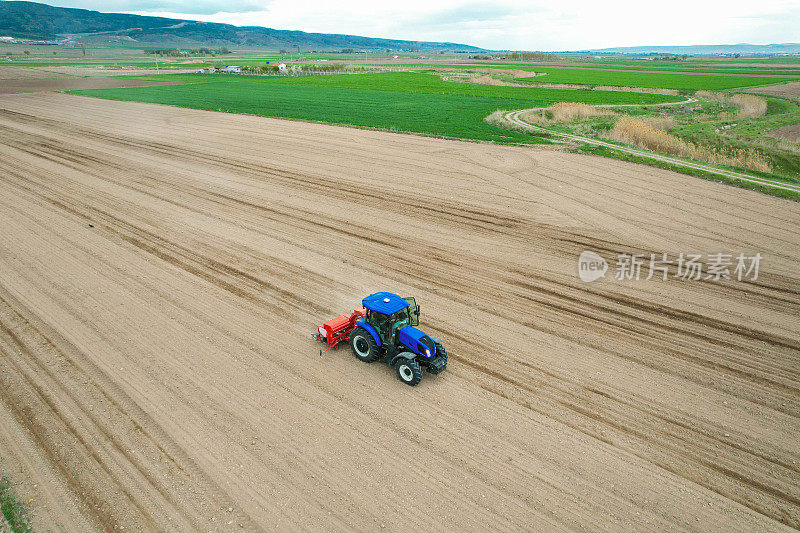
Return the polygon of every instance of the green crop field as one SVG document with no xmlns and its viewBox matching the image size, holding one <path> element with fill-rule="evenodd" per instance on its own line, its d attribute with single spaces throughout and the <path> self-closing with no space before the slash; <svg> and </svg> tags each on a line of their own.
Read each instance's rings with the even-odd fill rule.
<svg viewBox="0 0 800 533">
<path fill-rule="evenodd" d="M 484 66 L 494 68 L 504 68 L 513 69 L 519 67 L 535 69 L 558 67 L 571 67 L 581 69 L 606 69 L 623 71 L 627 70 L 640 71 L 651 71 L 698 73 L 712 74 L 723 73 L 761 75 L 767 77 L 789 75 L 800 76 L 800 66 L 792 67 L 791 63 L 781 67 L 773 65 L 732 66 L 736 64 L 732 60 L 730 64 L 722 63 L 705 63 L 688 61 L 636 61 L 632 60 L 624 61 L 581 61 L 567 62 L 559 61 L 543 63 L 505 63 L 489 62 L 461 63 L 460 66 L 468 65 L 472 67 Z"/>
<path fill-rule="evenodd" d="M 790 81 L 796 81 L 800 78 L 791 79 L 762 76 L 749 76 L 702 74 L 690 74 L 675 72 L 652 73 L 623 70 L 594 70 L 575 68 L 556 68 L 537 65 L 528 66 L 522 65 L 487 65 L 482 68 L 523 70 L 546 74 L 546 76 L 517 80 L 521 82 L 534 83 L 546 83 L 617 86 L 672 89 L 688 91 L 705 90 L 721 90 L 754 86 L 768 85 Z M 477 68 L 479 65 L 453 65 L 452 67 L 471 69 Z"/>
<path fill-rule="evenodd" d="M 72 93 L 118 100 L 158 103 L 192 108 L 332 123 L 448 137 L 499 142 L 536 142 L 535 137 L 489 125 L 484 118 L 498 109 L 508 110 L 547 106 L 560 101 L 599 103 L 645 104 L 674 101 L 679 98 L 654 94 L 477 85 L 445 82 L 435 75 L 422 73 L 363 74 L 293 77 L 281 77 L 178 75 L 162 76 L 154 79 L 190 82 L 182 85 L 72 91 Z"/>
</svg>

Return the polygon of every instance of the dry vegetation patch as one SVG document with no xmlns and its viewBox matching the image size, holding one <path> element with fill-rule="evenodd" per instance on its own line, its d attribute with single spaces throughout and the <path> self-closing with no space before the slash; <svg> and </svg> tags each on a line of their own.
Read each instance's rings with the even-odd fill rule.
<svg viewBox="0 0 800 533">
<path fill-rule="evenodd" d="M 524 78 L 536 76 L 536 73 L 523 71 L 490 70 L 488 74 L 478 75 L 473 73 L 455 72 L 450 72 L 444 73 L 440 76 L 443 81 L 466 83 L 471 83 L 484 85 L 501 86 L 511 86 L 518 87 L 522 86 L 521 84 L 497 78 L 491 75 L 506 74 L 511 74 L 513 78 Z"/>
<path fill-rule="evenodd" d="M 741 167 L 759 171 L 768 172 L 772 170 L 768 160 L 757 150 L 750 148 L 733 148 L 729 147 L 713 148 L 701 146 L 684 140 L 659 129 L 655 125 L 642 120 L 630 117 L 621 117 L 606 135 L 608 139 L 655 151 L 693 159 L 709 163 Z"/>
<path fill-rule="evenodd" d="M 731 95 L 709 91 L 698 91 L 695 95 L 700 98 L 712 100 L 736 106 L 738 110 L 734 118 L 752 118 L 765 115 L 767 110 L 767 102 L 763 99 L 750 94 L 735 94 Z"/>
<path fill-rule="evenodd" d="M 677 125 L 677 120 L 672 116 L 664 116 L 662 117 L 645 117 L 642 119 L 647 125 L 656 130 L 661 131 L 667 132 L 673 128 Z"/>
<path fill-rule="evenodd" d="M 546 108 L 531 110 L 522 114 L 521 118 L 526 121 L 541 124 L 571 122 L 576 120 L 607 116 L 612 116 L 614 113 L 610 110 L 582 103 L 572 102 L 560 102 Z"/>
</svg>

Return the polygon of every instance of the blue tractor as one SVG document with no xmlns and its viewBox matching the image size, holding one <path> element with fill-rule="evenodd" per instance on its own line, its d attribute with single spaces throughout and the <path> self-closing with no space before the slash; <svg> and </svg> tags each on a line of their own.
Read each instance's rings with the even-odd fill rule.
<svg viewBox="0 0 800 533">
<path fill-rule="evenodd" d="M 349 340 L 354 355 L 360 360 L 368 363 L 381 359 L 396 370 L 398 378 L 404 383 L 411 386 L 417 385 L 422 378 L 424 367 L 429 373 L 438 374 L 446 369 L 447 361 L 447 353 L 440 339 L 426 334 L 415 327 L 419 324 L 420 310 L 414 298 L 403 298 L 390 292 L 378 292 L 363 298 L 364 317 L 355 320 L 355 327 L 350 333 Z"/>
</svg>

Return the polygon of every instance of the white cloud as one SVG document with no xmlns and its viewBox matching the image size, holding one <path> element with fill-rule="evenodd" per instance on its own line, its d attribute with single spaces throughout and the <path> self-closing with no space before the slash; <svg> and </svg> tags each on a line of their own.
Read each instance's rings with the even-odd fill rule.
<svg viewBox="0 0 800 533">
<path fill-rule="evenodd" d="M 341 0 L 329 3 L 307 0 L 191 0 L 113 0 L 133 7 L 125 11 L 136 13 L 314 32 L 350 34 L 401 39 L 458 42 L 494 49 L 563 50 L 642 45 L 732 44 L 745 42 L 756 44 L 799 41 L 800 5 L 796 0 L 727 1 L 723 0 L 678 0 L 668 3 L 654 3 L 637 0 L 592 1 L 582 0 L 541 0 L 498 3 L 479 3 L 474 0 L 407 0 L 403 2 L 384 3 L 364 0 Z M 102 0 L 62 0 L 74 4 L 97 2 Z"/>
</svg>

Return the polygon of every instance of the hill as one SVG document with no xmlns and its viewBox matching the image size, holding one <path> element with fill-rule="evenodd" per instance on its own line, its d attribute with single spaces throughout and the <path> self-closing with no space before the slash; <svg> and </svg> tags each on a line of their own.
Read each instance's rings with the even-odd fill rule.
<svg viewBox="0 0 800 533">
<path fill-rule="evenodd" d="M 28 39 L 65 39 L 86 42 L 124 43 L 165 46 L 215 45 L 279 48 L 299 47 L 303 49 L 326 50 L 339 50 L 345 48 L 380 50 L 476 51 L 482 50 L 477 47 L 456 43 L 415 41 L 375 38 L 338 34 L 309 33 L 300 31 L 282 30 L 255 26 L 241 27 L 227 24 L 116 13 L 105 13 L 83 9 L 55 7 L 39 3 L 23 1 L 0 1 L 0 35 Z"/>
</svg>

